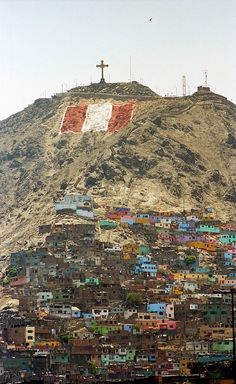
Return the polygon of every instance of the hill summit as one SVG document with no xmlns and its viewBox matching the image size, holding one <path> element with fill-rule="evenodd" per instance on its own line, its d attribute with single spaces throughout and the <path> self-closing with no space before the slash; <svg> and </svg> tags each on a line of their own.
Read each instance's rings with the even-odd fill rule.
<svg viewBox="0 0 236 384">
<path fill-rule="evenodd" d="M 130 83 L 92 84 L 88 86 L 76 87 L 65 93 L 56 95 L 51 98 L 38 99 L 22 111 L 0 122 L 1 141 L 0 152 L 1 168 L 0 172 L 1 192 L 0 198 L 1 242 L 2 251 L 11 250 L 31 237 L 32 241 L 38 224 L 50 219 L 53 214 L 53 201 L 70 192 L 88 193 L 93 195 L 97 204 L 103 206 L 113 206 L 124 205 L 137 210 L 180 209 L 193 207 L 212 206 L 220 218 L 232 218 L 234 213 L 233 209 L 236 198 L 234 185 L 236 169 L 235 153 L 236 143 L 236 106 L 224 97 L 201 87 L 192 96 L 182 97 L 160 97 L 148 88 L 136 82 Z M 69 129 L 61 135 L 60 130 L 68 110 L 73 114 L 69 116 Z M 132 104 L 132 109 L 124 106 Z"/>
<path fill-rule="evenodd" d="M 158 95 L 148 87 L 135 81 L 133 81 L 128 83 L 124 82 L 125 83 L 118 82 L 120 83 L 92 83 L 87 86 L 81 86 L 73 88 L 67 93 L 71 94 L 75 94 L 79 93 L 84 94 L 88 94 L 93 93 L 91 94 L 108 95 L 128 96 L 135 97 L 143 96 L 148 97 L 158 97 Z"/>
</svg>

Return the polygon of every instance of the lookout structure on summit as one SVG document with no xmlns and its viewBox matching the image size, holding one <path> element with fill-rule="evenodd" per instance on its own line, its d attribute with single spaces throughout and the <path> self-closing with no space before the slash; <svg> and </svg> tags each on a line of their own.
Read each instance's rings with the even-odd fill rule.
<svg viewBox="0 0 236 384">
<path fill-rule="evenodd" d="M 100 83 L 105 83 L 104 72 L 104 68 L 109 67 L 109 65 L 103 63 L 105 62 L 102 60 L 101 59 L 101 63 L 96 65 L 97 68 L 101 68 L 101 76 Z"/>
</svg>

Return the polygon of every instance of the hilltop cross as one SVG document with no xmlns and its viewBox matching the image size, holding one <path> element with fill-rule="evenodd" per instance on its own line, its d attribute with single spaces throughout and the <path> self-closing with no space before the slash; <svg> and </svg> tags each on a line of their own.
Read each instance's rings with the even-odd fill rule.
<svg viewBox="0 0 236 384">
<path fill-rule="evenodd" d="M 104 74 L 104 68 L 110 66 L 106 64 L 104 64 L 104 62 L 105 61 L 101 60 L 101 63 L 96 65 L 96 67 L 101 68 L 101 76 L 100 83 L 105 83 Z"/>
</svg>

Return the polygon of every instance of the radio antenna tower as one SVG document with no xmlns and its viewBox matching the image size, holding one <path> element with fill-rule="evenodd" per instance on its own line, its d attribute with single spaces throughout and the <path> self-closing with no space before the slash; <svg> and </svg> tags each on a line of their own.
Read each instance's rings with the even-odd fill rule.
<svg viewBox="0 0 236 384">
<path fill-rule="evenodd" d="M 208 87 L 208 71 L 206 70 L 204 71 L 205 83 L 205 87 Z"/>
<path fill-rule="evenodd" d="M 183 96 L 186 96 L 186 77 L 184 74 L 182 77 L 182 90 Z"/>
</svg>

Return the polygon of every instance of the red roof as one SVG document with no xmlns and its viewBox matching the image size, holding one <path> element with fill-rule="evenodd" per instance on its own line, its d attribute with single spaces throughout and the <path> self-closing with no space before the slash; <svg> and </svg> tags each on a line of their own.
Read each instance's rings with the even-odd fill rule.
<svg viewBox="0 0 236 384">
<path fill-rule="evenodd" d="M 24 277 L 20 277 L 16 280 L 11 281 L 11 284 L 10 282 L 11 287 L 16 287 L 25 285 L 27 281 L 26 278 L 26 276 L 22 276 Z"/>
</svg>

